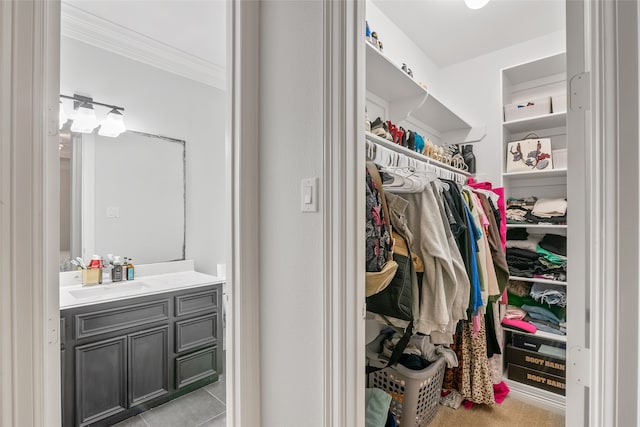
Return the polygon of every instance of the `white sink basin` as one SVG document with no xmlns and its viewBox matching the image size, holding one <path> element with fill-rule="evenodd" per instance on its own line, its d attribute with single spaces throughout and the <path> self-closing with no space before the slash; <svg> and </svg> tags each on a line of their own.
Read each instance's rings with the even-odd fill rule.
<svg viewBox="0 0 640 427">
<path fill-rule="evenodd" d="M 94 298 L 103 295 L 112 295 L 115 293 L 127 293 L 147 289 L 151 287 L 144 283 L 140 283 L 111 285 L 97 285 L 69 291 L 69 294 L 76 299 Z"/>
</svg>

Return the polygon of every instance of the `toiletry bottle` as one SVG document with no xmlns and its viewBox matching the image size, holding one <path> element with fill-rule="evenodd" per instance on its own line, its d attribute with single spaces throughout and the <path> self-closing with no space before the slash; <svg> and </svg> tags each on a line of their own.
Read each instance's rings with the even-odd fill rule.
<svg viewBox="0 0 640 427">
<path fill-rule="evenodd" d="M 97 255 L 93 255 L 89 263 L 88 268 L 92 270 L 98 270 L 98 284 L 102 284 L 103 280 L 102 275 L 101 260 L 99 256 Z"/>
<path fill-rule="evenodd" d="M 127 280 L 134 280 L 134 266 L 131 258 L 128 259 L 127 270 Z"/>
<path fill-rule="evenodd" d="M 110 268 L 109 263 L 105 259 L 101 258 L 100 263 L 101 261 L 102 277 L 102 283 L 106 283 L 110 282 Z"/>
<path fill-rule="evenodd" d="M 122 280 L 128 280 L 128 272 L 127 274 L 128 266 L 128 258 L 126 257 L 125 256 L 122 265 Z"/>
<path fill-rule="evenodd" d="M 121 261 L 119 256 L 115 256 L 114 258 L 112 270 L 111 278 L 113 282 L 118 282 L 122 280 L 122 261 Z"/>
</svg>

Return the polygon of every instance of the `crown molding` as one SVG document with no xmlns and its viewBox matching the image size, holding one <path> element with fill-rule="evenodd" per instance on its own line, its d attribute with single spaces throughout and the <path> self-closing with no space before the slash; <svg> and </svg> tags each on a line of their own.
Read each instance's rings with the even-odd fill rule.
<svg viewBox="0 0 640 427">
<path fill-rule="evenodd" d="M 63 2 L 61 10 L 61 32 L 62 36 L 71 38 L 166 71 L 226 91 L 225 75 L 226 72 L 224 68 L 196 56 L 183 51 L 89 13 Z"/>
</svg>

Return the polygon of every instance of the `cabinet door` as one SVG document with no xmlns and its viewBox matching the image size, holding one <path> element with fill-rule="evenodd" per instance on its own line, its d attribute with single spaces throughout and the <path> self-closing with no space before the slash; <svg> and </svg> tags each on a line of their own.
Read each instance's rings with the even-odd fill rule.
<svg viewBox="0 0 640 427">
<path fill-rule="evenodd" d="M 168 364 L 168 353 L 169 349 L 168 334 L 168 326 L 164 326 L 129 335 L 129 405 L 134 406 L 163 395 L 169 393 Z"/>
<path fill-rule="evenodd" d="M 124 336 L 75 347 L 76 365 L 76 424 L 84 426 L 122 412 L 126 410 L 127 401 L 126 396 L 127 361 L 126 356 L 127 340 Z"/>
</svg>

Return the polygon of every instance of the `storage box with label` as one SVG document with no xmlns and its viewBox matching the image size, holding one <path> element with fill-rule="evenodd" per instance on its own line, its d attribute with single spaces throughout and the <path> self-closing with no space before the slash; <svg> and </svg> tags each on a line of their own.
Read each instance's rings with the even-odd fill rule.
<svg viewBox="0 0 640 427">
<path fill-rule="evenodd" d="M 520 349 L 507 344 L 506 351 L 506 359 L 507 363 L 517 365 L 558 376 L 564 378 L 566 374 L 566 360 L 563 358 L 555 357 L 536 352 Z"/>
<path fill-rule="evenodd" d="M 510 142 L 507 145 L 506 162 L 506 172 L 512 172 L 537 171 L 549 170 L 553 169 L 551 142 L 547 137 L 543 139 L 529 139 Z"/>
<path fill-rule="evenodd" d="M 507 374 L 509 379 L 541 389 L 565 396 L 566 383 L 565 379 L 554 375 L 512 364 L 509 364 Z"/>
<path fill-rule="evenodd" d="M 504 120 L 507 122 L 545 115 L 551 113 L 551 96 L 533 99 L 506 105 L 504 107 Z"/>
<path fill-rule="evenodd" d="M 566 358 L 566 343 L 558 341 L 542 338 L 529 334 L 512 333 L 512 342 L 513 346 L 519 348 L 535 352 L 539 352 L 544 354 L 562 358 Z"/>
</svg>

